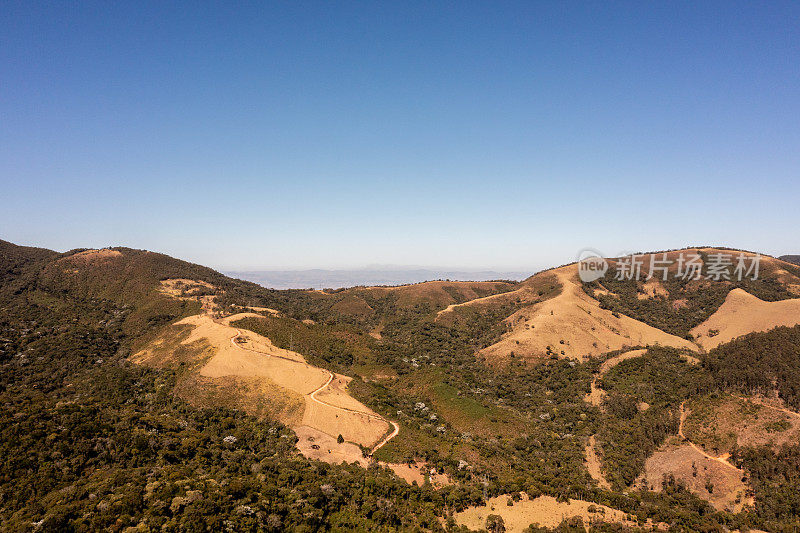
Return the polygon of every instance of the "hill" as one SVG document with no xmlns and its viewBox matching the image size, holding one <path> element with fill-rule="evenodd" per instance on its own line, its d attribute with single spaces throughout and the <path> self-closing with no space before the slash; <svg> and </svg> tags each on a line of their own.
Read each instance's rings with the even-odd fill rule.
<svg viewBox="0 0 800 533">
<path fill-rule="evenodd" d="M 793 326 L 800 323 L 800 299 L 796 298 L 772 302 L 765 302 L 749 294 L 742 289 L 736 288 L 729 292 L 723 304 L 705 321 L 691 330 L 692 336 L 706 349 L 711 349 L 729 342 L 734 339 L 750 333 L 770 330 L 780 326 Z"/>
<path fill-rule="evenodd" d="M 800 255 L 785 255 L 779 257 L 780 260 L 796 265 L 800 265 Z"/>
<path fill-rule="evenodd" d="M 549 271 L 547 276 L 554 275 L 561 289 L 559 294 L 541 303 L 526 306 L 505 319 L 509 330 L 500 341 L 482 350 L 481 354 L 491 360 L 516 356 L 531 358 L 540 358 L 552 355 L 581 359 L 633 346 L 660 345 L 696 349 L 692 343 L 659 330 L 646 324 L 602 308 L 599 302 L 590 297 L 582 290 L 575 264 Z"/>
<path fill-rule="evenodd" d="M 797 525 L 800 445 L 795 440 L 800 384 L 796 316 L 800 268 L 764 255 L 758 277 L 712 279 L 715 254 L 741 252 L 707 247 L 666 252 L 667 258 L 698 254 L 700 278 L 676 280 L 674 266 L 666 279 L 617 279 L 612 275 L 583 284 L 575 264 L 538 273 L 521 282 L 428 282 L 396 287 L 360 287 L 323 291 L 269 289 L 160 254 L 127 248 L 79 249 L 61 253 L 0 242 L 0 444 L 5 460 L 0 470 L 0 522 L 5 530 L 195 529 L 200 530 L 443 530 L 457 522 L 477 527 L 493 513 L 520 527 L 549 508 L 570 522 L 581 518 L 619 523 L 606 528 L 660 523 L 681 530 L 786 529 Z M 629 258 L 608 259 L 610 273 L 619 269 Z"/>
<path fill-rule="evenodd" d="M 34 263 L 47 261 L 57 255 L 56 252 L 40 248 L 21 246 L 5 241 L 0 240 L 0 281 L 5 282 L 9 281 L 21 275 L 24 267 Z"/>
</svg>

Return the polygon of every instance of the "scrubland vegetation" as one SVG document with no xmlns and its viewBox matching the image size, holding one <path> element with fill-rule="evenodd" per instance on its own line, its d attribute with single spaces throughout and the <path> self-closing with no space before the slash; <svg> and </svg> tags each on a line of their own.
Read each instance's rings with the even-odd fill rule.
<svg viewBox="0 0 800 533">
<path fill-rule="evenodd" d="M 669 524 L 676 530 L 707 531 L 753 527 L 790 531 L 800 516 L 799 446 L 737 448 L 731 460 L 746 470 L 755 495 L 755 509 L 736 515 L 716 510 L 668 476 L 659 494 L 630 488 L 641 474 L 646 458 L 677 430 L 680 404 L 687 399 L 729 390 L 743 395 L 768 392 L 774 384 L 787 407 L 800 408 L 800 326 L 752 334 L 701 355 L 699 365 L 688 364 L 680 350 L 655 347 L 610 369 L 598 382 L 607 394 L 600 407 L 583 400 L 604 357 L 579 362 L 556 356 L 536 363 L 513 357 L 504 365 L 489 365 L 475 354 L 508 331 L 502 321 L 522 304 L 514 300 L 480 310 L 460 309 L 456 320 L 436 321 L 437 313 L 460 295 L 446 288 L 449 299 L 435 300 L 360 289 L 356 296 L 370 308 L 366 313 L 339 312 L 355 301 L 353 292 L 273 291 L 225 277 L 203 267 L 144 252 L 120 249 L 122 255 L 80 263 L 72 255 L 2 244 L 0 307 L 0 527 L 5 530 L 121 531 L 130 526 L 171 531 L 271 531 L 456 529 L 450 514 L 494 496 L 519 493 L 581 499 L 619 509 L 643 526 L 646 519 Z M 231 409 L 192 407 L 175 396 L 172 390 L 182 368 L 151 370 L 129 363 L 128 356 L 177 319 L 201 312 L 197 299 L 168 297 L 157 290 L 162 279 L 194 279 L 213 285 L 219 314 L 235 305 L 269 307 L 282 315 L 240 320 L 235 326 L 262 334 L 282 348 L 294 348 L 315 365 L 355 377 L 348 391 L 371 408 L 401 425 L 401 433 L 378 452 L 376 459 L 398 462 L 417 461 L 448 475 L 452 483 L 442 488 L 407 484 L 383 468 L 325 464 L 298 456 L 292 430 L 266 417 L 255 418 Z M 676 309 L 671 299 L 638 300 L 635 286 L 605 284 L 618 311 L 681 336 L 714 310 L 727 290 L 670 287 L 687 305 Z M 604 471 L 614 491 L 600 489 L 583 462 L 585 441 L 596 434 Z M 784 290 L 765 283 L 758 297 L 785 298 Z M 566 521 L 556 531 L 583 531 L 584 525 Z M 604 525 L 592 530 L 613 531 L 622 526 Z M 503 284 L 496 292 L 510 291 L 512 284 Z"/>
</svg>

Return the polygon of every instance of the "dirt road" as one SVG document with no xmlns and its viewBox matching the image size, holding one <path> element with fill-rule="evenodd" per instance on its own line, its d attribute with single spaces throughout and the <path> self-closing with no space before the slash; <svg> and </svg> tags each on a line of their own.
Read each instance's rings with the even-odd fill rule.
<svg viewBox="0 0 800 533">
<path fill-rule="evenodd" d="M 699 453 L 708 459 L 716 461 L 728 467 L 738 470 L 739 469 L 728 461 L 730 454 L 724 454 L 718 457 L 713 456 L 708 454 L 700 447 L 691 442 L 685 435 L 683 429 L 684 423 L 687 416 L 685 409 L 685 405 L 686 401 L 684 400 L 680 406 L 680 418 L 678 431 L 678 435 L 683 439 L 693 448 Z"/>
<path fill-rule="evenodd" d="M 316 403 L 347 412 L 361 415 L 370 418 L 384 421 L 393 427 L 393 431 L 372 448 L 369 454 L 371 456 L 398 434 L 400 429 L 398 424 L 379 415 L 336 405 L 326 402 L 317 398 L 316 395 L 328 388 L 335 377 L 333 372 L 328 371 L 330 376 L 325 383 L 309 394 L 310 399 Z M 285 357 L 275 354 L 271 354 L 244 346 L 236 342 L 236 339 L 243 335 L 241 331 L 235 328 L 236 334 L 229 339 L 233 345 L 239 348 L 260 354 L 266 357 L 275 357 L 298 364 L 306 364 L 291 358 Z"/>
</svg>

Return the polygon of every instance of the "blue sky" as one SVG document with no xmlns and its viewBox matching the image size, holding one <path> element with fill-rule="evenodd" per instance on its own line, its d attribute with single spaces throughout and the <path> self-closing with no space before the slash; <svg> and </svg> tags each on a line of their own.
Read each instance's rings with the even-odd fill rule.
<svg viewBox="0 0 800 533">
<path fill-rule="evenodd" d="M 691 244 L 719 244 L 776 254 L 800 252 L 797 218 L 800 176 L 800 4 L 776 2 L 506 2 L 216 3 L 179 7 L 166 2 L 39 3 L 3 2 L 0 16 L 0 239 L 58 249 L 119 245 L 150 249 L 223 269 L 360 266 L 374 263 L 529 269 L 571 262 L 583 246 L 606 252 L 673 248 Z"/>
</svg>

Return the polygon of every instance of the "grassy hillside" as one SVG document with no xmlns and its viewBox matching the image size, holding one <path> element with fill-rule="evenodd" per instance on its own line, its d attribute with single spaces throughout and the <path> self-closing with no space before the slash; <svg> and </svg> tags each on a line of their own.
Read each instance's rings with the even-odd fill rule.
<svg viewBox="0 0 800 533">
<path fill-rule="evenodd" d="M 666 280 L 659 279 L 649 282 L 645 280 L 650 261 L 646 260 L 642 268 L 644 274 L 640 280 L 618 280 L 612 275 L 607 275 L 600 280 L 584 285 L 584 290 L 591 296 L 600 301 L 603 307 L 628 316 L 674 335 L 688 338 L 690 330 L 707 319 L 721 306 L 731 289 L 740 288 L 765 301 L 773 301 L 800 297 L 800 267 L 765 256 L 761 260 L 758 279 L 711 279 L 707 279 L 708 273 L 709 254 L 719 252 L 734 254 L 739 252 L 729 250 L 693 249 L 686 252 L 697 252 L 703 259 L 699 280 L 678 278 L 673 266 Z M 678 250 L 667 255 L 670 260 L 677 261 Z M 610 260 L 611 271 L 614 272 L 618 261 Z"/>
<path fill-rule="evenodd" d="M 174 277 L 201 279 L 227 287 L 241 287 L 235 280 L 225 280 L 211 270 L 146 252 L 117 249 L 122 254 L 84 264 L 75 254 L 48 253 L 16 263 L 22 272 L 0 288 L 0 430 L 3 458 L 0 470 L 0 522 L 5 531 L 67 531 L 122 530 L 128 527 L 197 531 L 230 529 L 239 531 L 334 528 L 423 527 L 436 529 L 446 495 L 411 486 L 380 469 L 365 473 L 360 467 L 319 465 L 298 457 L 293 446 L 296 438 L 290 430 L 266 418 L 257 419 L 225 408 L 196 409 L 172 395 L 175 372 L 150 370 L 127 362 L 131 347 L 177 317 L 198 312 L 199 304 L 166 298 L 156 290 L 160 280 Z"/>
<path fill-rule="evenodd" d="M 603 361 L 616 354 L 601 354 L 581 362 L 554 354 L 534 362 L 515 357 L 503 365 L 487 366 L 478 354 L 508 332 L 508 316 L 560 295 L 560 287 L 545 273 L 522 283 L 455 284 L 445 281 L 399 288 L 357 288 L 331 292 L 275 291 L 226 277 L 210 269 L 149 252 L 122 248 L 72 251 L 65 254 L 1 243 L 3 276 L 0 285 L 0 430 L 3 458 L 0 468 L 0 525 L 8 531 L 42 530 L 120 530 L 131 527 L 171 530 L 443 530 L 451 513 L 489 497 L 520 492 L 586 500 L 620 509 L 640 520 L 667 522 L 676 530 L 788 529 L 797 524 L 797 447 L 739 447 L 731 460 L 746 470 L 757 499 L 755 510 L 737 514 L 714 510 L 678 480 L 666 477 L 660 492 L 645 490 L 636 484 L 648 458 L 676 435 L 681 404 L 729 393 L 749 395 L 776 391 L 785 404 L 798 409 L 799 326 L 749 335 L 700 355 L 701 364 L 689 364 L 681 350 L 656 347 L 619 363 L 597 380 L 606 400 L 595 405 L 584 400 Z M 354 377 L 348 391 L 384 417 L 400 422 L 401 432 L 376 454 L 383 461 L 417 461 L 447 474 L 452 483 L 442 488 L 409 485 L 376 465 L 368 469 L 310 461 L 296 454 L 294 432 L 264 414 L 255 418 L 212 396 L 190 405 L 174 391 L 182 366 L 147 369 L 128 362 L 130 352 L 182 317 L 200 313 L 202 295 L 215 297 L 215 313 L 225 314 L 249 306 L 276 309 L 280 314 L 240 320 L 234 326 L 264 335 L 278 347 L 297 350 L 315 365 Z M 727 293 L 732 285 L 664 285 L 668 295 L 639 299 L 647 287 L 605 283 L 584 289 L 604 303 L 602 291 L 638 320 L 679 332 L 713 310 L 719 294 Z M 765 281 L 745 288 L 765 300 L 789 297 L 797 272 L 784 265 L 766 269 Z M 614 490 L 603 489 L 590 475 L 585 462 L 586 441 L 595 436 L 603 469 Z M 164 294 L 161 282 L 180 279 L 202 282 L 200 293 Z"/>
</svg>

